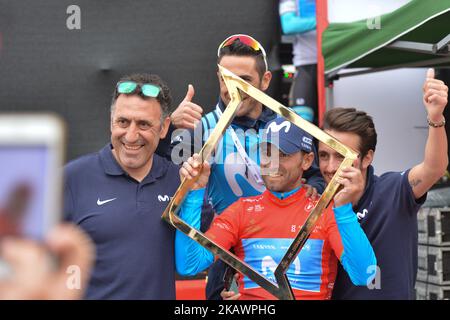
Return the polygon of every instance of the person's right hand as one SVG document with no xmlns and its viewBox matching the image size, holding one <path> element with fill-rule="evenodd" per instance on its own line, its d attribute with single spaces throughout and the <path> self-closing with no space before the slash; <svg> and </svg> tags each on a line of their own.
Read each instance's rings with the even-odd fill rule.
<svg viewBox="0 0 450 320">
<path fill-rule="evenodd" d="M 195 126 L 201 119 L 203 111 L 202 107 L 192 102 L 192 99 L 195 93 L 194 88 L 191 84 L 189 84 L 187 93 L 185 97 L 182 102 L 178 105 L 177 109 L 171 114 L 170 118 L 172 123 L 176 128 L 181 129 L 194 129 Z"/>
<path fill-rule="evenodd" d="M 16 300 L 35 299 L 33 300 L 54 299 L 62 300 L 69 299 L 81 299 L 86 289 L 95 255 L 94 246 L 90 239 L 78 226 L 67 224 L 57 226 L 50 234 L 46 241 L 47 248 L 37 242 L 27 239 L 13 237 L 2 239 L 0 250 L 4 260 L 12 270 L 12 276 L 0 280 L 0 299 Z M 51 259 L 48 250 L 57 258 L 56 267 Z"/>
<path fill-rule="evenodd" d="M 208 182 L 209 177 L 210 173 L 210 165 L 206 160 L 203 164 L 199 154 L 196 153 L 191 157 L 184 163 L 180 169 L 180 179 L 185 178 L 189 180 L 196 178 L 198 175 L 198 178 L 192 186 L 192 190 L 200 189 L 205 188 Z"/>
</svg>

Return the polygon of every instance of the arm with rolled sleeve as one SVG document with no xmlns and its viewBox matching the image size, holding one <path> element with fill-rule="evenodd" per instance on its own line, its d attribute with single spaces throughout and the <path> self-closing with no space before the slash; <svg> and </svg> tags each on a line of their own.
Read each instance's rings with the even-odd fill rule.
<svg viewBox="0 0 450 320">
<path fill-rule="evenodd" d="M 332 245 L 342 265 L 348 274 L 351 280 L 354 285 L 363 286 L 367 285 L 375 276 L 371 270 L 377 263 L 376 257 L 372 247 L 366 235 L 360 225 L 350 203 L 348 204 L 333 208 L 335 223 L 331 222 L 328 231 L 329 231 Z"/>
</svg>

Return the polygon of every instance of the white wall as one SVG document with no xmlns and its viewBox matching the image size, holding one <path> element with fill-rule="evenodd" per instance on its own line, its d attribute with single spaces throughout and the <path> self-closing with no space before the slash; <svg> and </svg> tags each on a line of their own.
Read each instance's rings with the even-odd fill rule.
<svg viewBox="0 0 450 320">
<path fill-rule="evenodd" d="M 422 103 L 422 87 L 427 69 L 400 69 L 393 71 L 387 71 L 345 78 L 334 82 L 334 106 L 353 107 L 365 111 L 373 117 L 378 135 L 378 142 L 373 165 L 377 174 L 392 170 L 401 171 L 421 162 L 423 158 L 423 153 L 428 131 L 425 108 Z"/>
</svg>

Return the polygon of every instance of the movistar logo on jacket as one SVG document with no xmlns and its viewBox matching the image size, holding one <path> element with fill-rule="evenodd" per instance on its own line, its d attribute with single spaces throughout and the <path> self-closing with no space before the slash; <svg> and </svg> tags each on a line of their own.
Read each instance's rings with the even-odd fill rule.
<svg viewBox="0 0 450 320">
<path fill-rule="evenodd" d="M 308 239 L 304 246 L 296 258 L 292 263 L 286 273 L 293 289 L 316 292 L 320 292 L 322 271 L 322 252 L 324 241 L 320 239 Z M 270 280 L 276 282 L 274 272 L 286 251 L 292 242 L 292 239 L 278 238 L 253 238 L 241 240 L 245 253 L 244 261 Z M 246 276 L 244 278 L 244 288 L 248 289 L 260 287 Z"/>
</svg>

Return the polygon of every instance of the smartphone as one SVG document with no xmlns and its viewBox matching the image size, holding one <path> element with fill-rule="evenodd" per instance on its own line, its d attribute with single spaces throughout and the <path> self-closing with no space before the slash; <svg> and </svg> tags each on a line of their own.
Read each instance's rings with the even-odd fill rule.
<svg viewBox="0 0 450 320">
<path fill-rule="evenodd" d="M 43 239 L 50 229 L 60 222 L 62 215 L 62 169 L 65 144 L 65 127 L 63 121 L 58 116 L 43 114 L 0 114 L 0 242 L 2 237 L 9 236 L 27 237 L 38 241 Z"/>
</svg>

